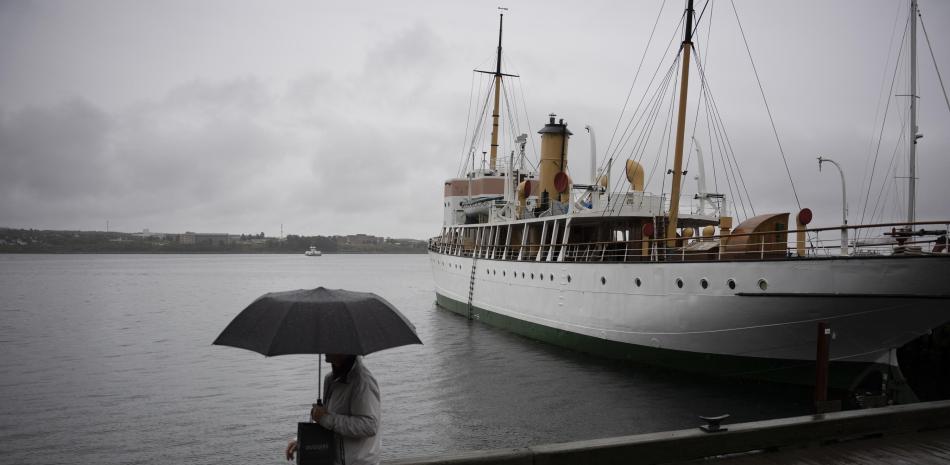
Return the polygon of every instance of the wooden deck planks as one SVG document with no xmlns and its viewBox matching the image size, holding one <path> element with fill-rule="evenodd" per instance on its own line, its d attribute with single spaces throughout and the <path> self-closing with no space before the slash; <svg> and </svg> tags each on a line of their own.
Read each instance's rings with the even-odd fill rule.
<svg viewBox="0 0 950 465">
<path fill-rule="evenodd" d="M 762 465 L 943 465 L 950 464 L 950 429 L 930 431 L 861 439 L 826 445 L 751 454 L 687 462 L 688 463 L 703 463 L 711 465 Z"/>
</svg>

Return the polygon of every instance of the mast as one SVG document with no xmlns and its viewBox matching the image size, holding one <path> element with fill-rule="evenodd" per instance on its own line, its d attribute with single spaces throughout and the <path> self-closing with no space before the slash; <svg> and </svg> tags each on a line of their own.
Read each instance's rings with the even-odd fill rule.
<svg viewBox="0 0 950 465">
<path fill-rule="evenodd" d="M 499 28 L 496 69 L 493 71 L 473 70 L 479 73 L 490 74 L 494 76 L 494 103 L 492 117 L 492 127 L 489 169 L 493 171 L 496 169 L 497 151 L 498 151 L 500 94 L 503 76 L 514 77 L 520 77 L 517 75 L 502 73 L 501 64 L 502 49 L 503 11 L 507 11 L 507 8 L 499 7 L 499 9 L 502 13 L 499 13 Z"/>
<path fill-rule="evenodd" d="M 917 82 L 917 57 L 916 46 L 917 0 L 911 0 L 910 21 L 910 101 L 910 132 L 909 139 L 910 143 L 909 152 L 909 181 L 908 204 L 907 220 L 909 229 L 913 229 L 913 224 L 915 220 L 916 196 L 916 144 L 919 137 L 917 123 L 917 91 L 916 86 Z"/>
<path fill-rule="evenodd" d="M 682 46 L 683 56 L 682 60 L 683 66 L 682 71 L 676 139 L 674 155 L 674 161 L 672 183 L 670 198 L 670 204 L 665 234 L 668 246 L 675 243 L 682 173 L 682 162 L 685 128 L 685 123 L 688 89 L 689 64 L 692 44 L 691 40 L 693 17 L 693 0 L 688 0 L 686 15 L 686 24 Z"/>
<path fill-rule="evenodd" d="M 498 142 L 499 114 L 500 91 L 502 82 L 501 63 L 502 47 L 503 13 L 499 13 L 499 34 L 497 52 L 497 58 L 494 82 L 494 102 L 492 118 L 493 122 L 491 138 L 490 159 L 490 170 L 495 171 L 496 165 Z"/>
</svg>

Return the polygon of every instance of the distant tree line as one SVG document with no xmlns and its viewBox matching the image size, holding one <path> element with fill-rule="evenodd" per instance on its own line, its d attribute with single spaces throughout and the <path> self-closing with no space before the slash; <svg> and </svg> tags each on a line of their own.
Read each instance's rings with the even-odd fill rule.
<svg viewBox="0 0 950 465">
<path fill-rule="evenodd" d="M 288 235 L 285 239 L 266 237 L 263 233 L 234 235 L 189 233 L 179 234 L 158 234 L 91 231 L 70 231 L 0 228 L 0 253 L 297 253 L 302 254 L 312 246 L 325 253 L 426 253 L 426 242 L 412 239 L 389 239 L 365 235 L 343 236 L 312 236 Z"/>
</svg>

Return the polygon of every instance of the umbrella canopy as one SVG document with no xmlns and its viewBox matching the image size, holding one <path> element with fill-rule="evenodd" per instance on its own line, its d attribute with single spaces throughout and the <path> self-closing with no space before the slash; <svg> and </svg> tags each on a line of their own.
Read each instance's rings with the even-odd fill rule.
<svg viewBox="0 0 950 465">
<path fill-rule="evenodd" d="M 362 355 L 397 346 L 422 343 L 416 334 L 414 326 L 394 306 L 376 294 L 319 288 L 308 290 L 299 290 L 269 293 L 258 298 L 233 319 L 212 344 L 242 348 L 270 356 L 289 354 L 325 354 L 330 353 Z"/>
</svg>

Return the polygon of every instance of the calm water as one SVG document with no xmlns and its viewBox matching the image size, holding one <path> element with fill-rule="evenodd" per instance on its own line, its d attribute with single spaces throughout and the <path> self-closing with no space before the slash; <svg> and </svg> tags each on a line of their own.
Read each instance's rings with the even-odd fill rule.
<svg viewBox="0 0 950 465">
<path fill-rule="evenodd" d="M 321 286 L 375 292 L 391 301 L 413 321 L 425 345 L 397 348 L 368 356 L 365 362 L 377 377 L 382 391 L 384 459 L 466 450 L 510 447 L 695 427 L 697 414 L 732 413 L 734 422 L 805 414 L 808 394 L 799 389 L 691 377 L 611 363 L 521 338 L 436 309 L 427 256 L 327 255 L 313 259 L 302 255 L 186 255 L 0 255 L 0 462 L 58 464 L 138 463 L 151 464 L 283 463 L 283 448 L 316 396 L 316 358 L 303 355 L 266 358 L 252 352 L 210 344 L 236 313 L 264 292 Z"/>
</svg>

